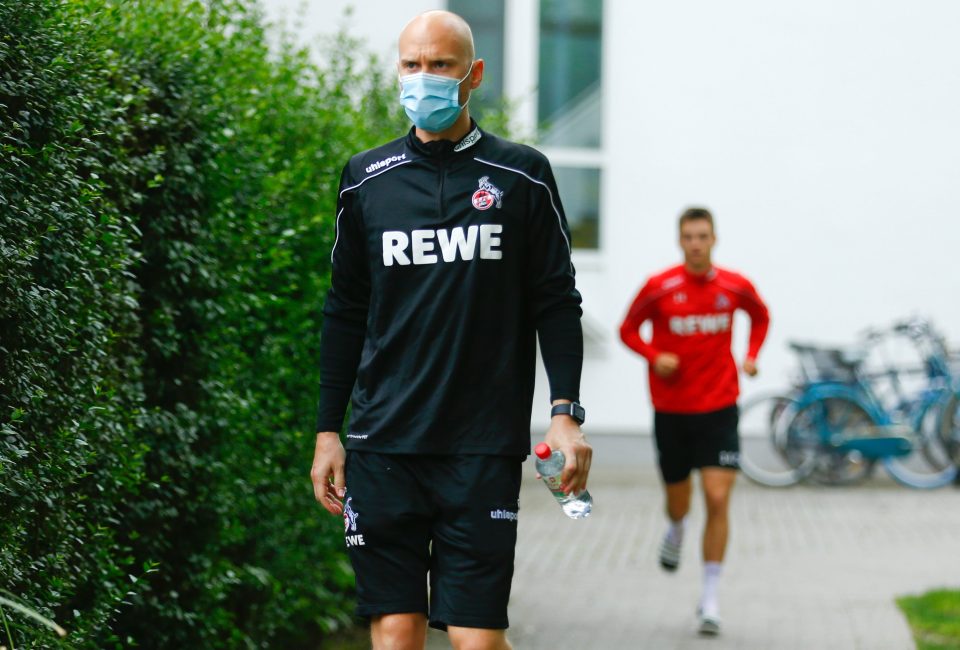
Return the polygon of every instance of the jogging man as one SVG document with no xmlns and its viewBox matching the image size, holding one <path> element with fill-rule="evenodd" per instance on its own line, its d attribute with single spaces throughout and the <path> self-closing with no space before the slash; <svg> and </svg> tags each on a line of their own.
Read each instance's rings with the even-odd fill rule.
<svg viewBox="0 0 960 650">
<path fill-rule="evenodd" d="M 553 416 L 544 440 L 568 459 L 562 478 L 567 493 L 585 489 L 592 453 L 580 430 L 584 409 L 577 403 L 582 361 L 581 310 L 570 253 L 569 233 L 549 163 L 541 153 L 482 131 L 470 117 L 466 103 L 483 78 L 484 60 L 475 58 L 471 31 L 462 18 L 445 11 L 430 11 L 412 20 L 400 34 L 398 67 L 401 102 L 414 125 L 406 136 L 354 156 L 342 170 L 330 288 L 324 308 L 316 450 L 311 474 L 316 498 L 330 513 L 344 515 L 346 546 L 356 575 L 358 614 L 371 618 L 373 648 L 424 648 L 427 625 L 446 630 L 454 648 L 506 649 L 507 605 L 512 580 L 522 459 L 528 456 L 537 335 L 550 383 Z M 344 450 L 338 435 L 349 401 L 353 407 Z"/>
<path fill-rule="evenodd" d="M 699 612 L 701 634 L 719 634 L 720 624 L 717 589 L 728 536 L 728 506 L 738 467 L 738 372 L 731 350 L 733 315 L 738 308 L 746 311 L 751 320 L 748 350 L 741 369 L 749 376 L 757 375 L 756 359 L 767 332 L 769 321 L 768 310 L 751 283 L 740 274 L 714 266 L 710 255 L 716 242 L 713 217 L 706 208 L 687 209 L 679 219 L 679 241 L 685 261 L 650 278 L 634 300 L 619 332 L 624 343 L 649 361 L 649 384 L 655 413 L 654 426 L 661 473 L 665 488 L 669 527 L 660 547 L 660 564 L 669 572 L 678 568 L 684 531 L 684 519 L 689 510 L 692 490 L 691 471 L 699 468 L 706 505 L 706 524 L 703 537 L 704 580 Z M 646 320 L 652 321 L 652 341 L 642 339 L 639 329 Z"/>
</svg>

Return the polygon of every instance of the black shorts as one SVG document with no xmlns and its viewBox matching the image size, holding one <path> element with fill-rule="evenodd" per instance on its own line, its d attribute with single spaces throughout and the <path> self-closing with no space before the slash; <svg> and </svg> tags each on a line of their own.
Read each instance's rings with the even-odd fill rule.
<svg viewBox="0 0 960 650">
<path fill-rule="evenodd" d="M 345 539 L 356 577 L 358 615 L 368 617 L 395 613 L 425 613 L 432 627 L 444 629 L 449 625 L 503 630 L 508 627 L 507 609 L 513 573 L 518 518 L 522 457 L 469 455 L 451 456 L 408 456 L 349 451 L 346 460 Z"/>
<path fill-rule="evenodd" d="M 738 407 L 734 405 L 718 410 L 704 413 L 686 414 L 655 412 L 654 426 L 660 470 L 665 483 L 673 483 L 685 480 L 693 468 L 716 467 L 739 469 Z"/>
</svg>

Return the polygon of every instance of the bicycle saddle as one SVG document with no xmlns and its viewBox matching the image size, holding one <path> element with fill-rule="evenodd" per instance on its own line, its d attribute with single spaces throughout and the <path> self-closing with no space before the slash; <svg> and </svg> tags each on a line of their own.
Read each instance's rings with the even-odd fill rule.
<svg viewBox="0 0 960 650">
<path fill-rule="evenodd" d="M 823 357 L 828 358 L 832 361 L 848 366 L 856 366 L 862 364 L 868 356 L 868 350 L 861 346 L 856 346 L 832 347 L 795 341 L 791 341 L 787 343 L 791 349 L 799 354 L 805 354 L 817 357 Z"/>
</svg>

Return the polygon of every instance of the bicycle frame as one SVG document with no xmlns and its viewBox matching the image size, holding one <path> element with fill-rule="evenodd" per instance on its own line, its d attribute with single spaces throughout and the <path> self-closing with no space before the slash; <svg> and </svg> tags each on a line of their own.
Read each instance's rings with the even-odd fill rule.
<svg viewBox="0 0 960 650">
<path fill-rule="evenodd" d="M 815 381 L 801 388 L 795 397 L 797 414 L 803 410 L 827 404 L 829 400 L 842 400 L 856 404 L 870 417 L 871 425 L 868 430 L 859 429 L 852 432 L 829 422 L 824 412 L 820 412 L 816 422 L 816 431 L 822 446 L 838 453 L 859 452 L 864 458 L 876 460 L 890 456 L 906 455 L 914 449 L 909 429 L 894 424 L 887 413 L 869 391 L 859 383 L 853 385 L 837 381 Z"/>
</svg>

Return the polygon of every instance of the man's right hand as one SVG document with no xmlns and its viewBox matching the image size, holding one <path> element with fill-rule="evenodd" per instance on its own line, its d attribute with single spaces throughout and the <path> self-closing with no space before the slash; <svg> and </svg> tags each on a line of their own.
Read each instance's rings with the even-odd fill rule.
<svg viewBox="0 0 960 650">
<path fill-rule="evenodd" d="M 655 357 L 653 368 L 656 375 L 663 378 L 669 377 L 675 373 L 679 367 L 679 357 L 671 353 L 661 353 Z"/>
<path fill-rule="evenodd" d="M 343 511 L 342 499 L 346 492 L 345 481 L 345 452 L 337 432 L 321 432 L 317 434 L 315 452 L 311 475 L 316 500 L 330 513 L 336 515 L 342 515 Z"/>
</svg>

